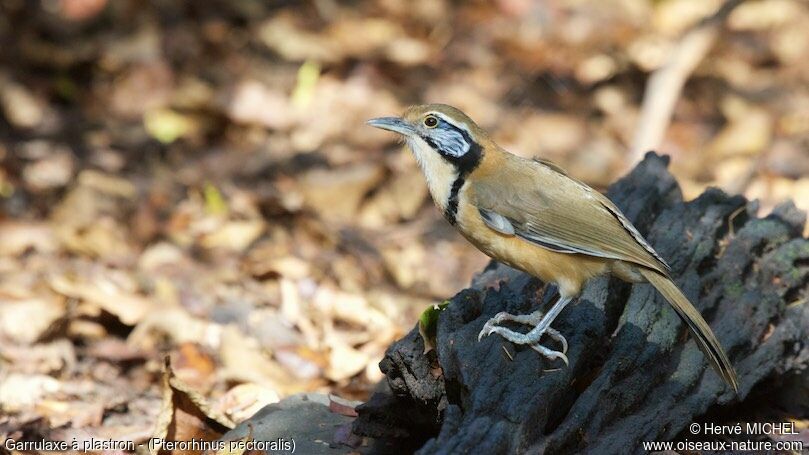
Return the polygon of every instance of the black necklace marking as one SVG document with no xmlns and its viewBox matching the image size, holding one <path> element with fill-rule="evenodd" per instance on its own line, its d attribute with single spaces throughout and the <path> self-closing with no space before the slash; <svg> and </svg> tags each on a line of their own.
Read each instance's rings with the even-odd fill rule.
<svg viewBox="0 0 809 455">
<path fill-rule="evenodd" d="M 429 146 L 440 153 L 442 157 L 454 165 L 458 172 L 458 176 L 452 184 L 446 207 L 444 211 L 444 215 L 451 225 L 457 224 L 457 216 L 459 201 L 459 194 L 465 182 L 467 176 L 480 164 L 482 157 L 482 147 L 472 139 L 468 132 L 449 123 L 442 121 L 447 127 L 452 128 L 460 134 L 469 146 L 469 150 L 464 154 L 460 156 L 451 155 L 443 152 L 431 138 L 425 135 L 421 137 Z"/>
<path fill-rule="evenodd" d="M 458 198 L 460 190 L 465 182 L 465 176 L 459 175 L 452 184 L 450 195 L 447 202 L 447 205 L 444 211 L 444 215 L 451 225 L 455 225 L 457 222 Z"/>
</svg>

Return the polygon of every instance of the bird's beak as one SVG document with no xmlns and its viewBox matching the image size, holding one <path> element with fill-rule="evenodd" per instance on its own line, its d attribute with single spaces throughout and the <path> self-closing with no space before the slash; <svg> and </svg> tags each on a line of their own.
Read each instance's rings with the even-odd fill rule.
<svg viewBox="0 0 809 455">
<path fill-rule="evenodd" d="M 414 134 L 416 132 L 411 125 L 401 118 L 395 117 L 382 117 L 373 119 L 367 121 L 368 125 L 378 128 L 395 132 L 407 136 Z"/>
</svg>

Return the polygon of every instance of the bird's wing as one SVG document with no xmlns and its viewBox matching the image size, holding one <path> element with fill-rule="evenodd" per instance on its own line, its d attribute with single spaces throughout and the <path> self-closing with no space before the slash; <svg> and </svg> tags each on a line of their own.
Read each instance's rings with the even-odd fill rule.
<svg viewBox="0 0 809 455">
<path fill-rule="evenodd" d="M 486 225 L 504 235 L 514 235 L 549 249 L 564 253 L 576 253 L 628 261 L 668 275 L 669 267 L 643 238 L 637 230 L 611 201 L 593 189 L 539 162 L 515 157 L 504 162 L 497 179 L 480 178 L 472 184 L 472 202 L 478 209 Z"/>
</svg>

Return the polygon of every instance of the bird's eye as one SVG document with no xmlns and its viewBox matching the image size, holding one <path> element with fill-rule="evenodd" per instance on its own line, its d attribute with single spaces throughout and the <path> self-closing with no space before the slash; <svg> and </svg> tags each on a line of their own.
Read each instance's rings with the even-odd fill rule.
<svg viewBox="0 0 809 455">
<path fill-rule="evenodd" d="M 435 128 L 438 124 L 438 120 L 435 116 L 429 115 L 427 116 L 426 116 L 423 122 L 426 127 L 431 128 Z"/>
</svg>

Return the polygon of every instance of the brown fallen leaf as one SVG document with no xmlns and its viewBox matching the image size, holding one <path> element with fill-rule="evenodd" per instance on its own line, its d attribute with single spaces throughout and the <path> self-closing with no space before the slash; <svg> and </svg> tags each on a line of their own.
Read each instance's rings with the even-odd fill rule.
<svg viewBox="0 0 809 455">
<path fill-rule="evenodd" d="M 215 441 L 236 424 L 225 416 L 217 412 L 208 404 L 207 400 L 175 376 L 172 370 L 170 361 L 167 356 L 164 362 L 163 385 L 163 400 L 160 413 L 156 422 L 153 437 L 160 441 Z M 162 443 L 158 442 L 156 454 L 187 453 L 181 450 L 167 450 L 162 448 Z"/>
<path fill-rule="evenodd" d="M 6 222 L 0 223 L 0 255 L 15 256 L 31 250 L 43 253 L 50 253 L 56 251 L 57 247 L 52 228 L 46 223 L 40 222 L 20 221 L 18 222 Z"/>
<path fill-rule="evenodd" d="M 146 360 L 149 356 L 149 352 L 137 348 L 123 341 L 116 338 L 106 338 L 98 341 L 89 346 L 84 352 L 84 355 L 100 359 L 116 362 L 124 362 Z"/>
<path fill-rule="evenodd" d="M 98 192 L 107 197 L 118 197 L 130 200 L 134 198 L 137 194 L 137 189 L 133 183 L 126 179 L 113 174 L 109 174 L 93 170 L 83 170 L 78 177 L 78 181 L 80 185 Z"/>
<path fill-rule="evenodd" d="M 11 80 L 3 74 L 0 77 L 0 105 L 6 118 L 14 127 L 26 129 L 38 127 L 43 121 L 46 114 L 47 106 L 43 99 L 30 91 L 27 87 L 12 80 Z"/>
<path fill-rule="evenodd" d="M 109 262 L 123 262 L 131 257 L 132 248 L 128 241 L 128 234 L 122 224 L 110 217 L 102 217 L 89 224 L 85 225 L 71 224 L 60 224 L 56 227 L 59 239 L 64 248 L 72 252 L 93 257 L 103 257 Z"/>
<path fill-rule="evenodd" d="M 285 95 L 282 91 L 270 88 L 258 81 L 252 80 L 245 80 L 235 86 L 226 107 L 227 115 L 236 122 L 240 123 L 255 124 L 271 128 L 282 129 L 290 127 L 294 118 L 286 114 L 289 110 L 289 103 Z"/>
<path fill-rule="evenodd" d="M 105 258 L 107 262 L 120 261 L 131 257 L 133 250 L 127 224 L 124 223 L 127 208 L 133 205 L 136 192 L 134 185 L 125 179 L 95 171 L 86 170 L 79 173 L 76 185 L 72 186 L 61 201 L 53 208 L 50 221 L 56 236 L 63 248 L 79 254 Z"/>
<path fill-rule="evenodd" d="M 146 298 L 130 293 L 127 289 L 122 289 L 112 280 L 106 279 L 102 274 L 91 281 L 84 278 L 76 277 L 72 279 L 64 275 L 51 277 L 50 284 L 53 290 L 67 297 L 82 299 L 97 306 L 119 318 L 122 323 L 132 326 L 143 320 L 146 315 L 150 313 L 153 307 L 152 302 Z"/>
<path fill-rule="evenodd" d="M 302 184 L 300 188 L 304 196 L 306 204 L 323 217 L 330 220 L 345 221 L 352 219 L 356 213 L 364 196 L 384 178 L 384 172 L 381 166 L 367 163 L 336 169 L 317 169 L 307 172 L 301 179 Z"/>
<path fill-rule="evenodd" d="M 355 407 L 335 400 L 330 394 L 329 397 L 329 409 L 331 412 L 350 417 L 357 417 L 358 415 L 357 410 L 356 412 Z"/>
<path fill-rule="evenodd" d="M 169 64 L 160 58 L 154 58 L 144 62 L 132 65 L 124 71 L 122 76 L 113 86 L 113 90 L 110 94 L 110 107 L 114 113 L 122 117 L 133 119 L 138 118 L 151 109 L 159 108 L 168 104 L 175 81 L 175 75 Z M 154 52 L 154 46 L 159 46 L 159 39 L 158 32 L 154 26 L 144 26 L 130 39 L 134 41 L 139 40 L 150 48 L 144 52 Z M 132 56 L 128 55 L 127 42 L 116 48 L 109 46 L 107 57 L 111 60 L 118 60 Z"/>
<path fill-rule="evenodd" d="M 221 325 L 191 315 L 183 307 L 167 307 L 158 312 L 151 312 L 136 326 L 127 339 L 127 344 L 136 348 L 146 350 L 156 349 L 161 340 L 166 337 L 174 343 L 179 343 L 189 341 L 209 346 L 216 347 L 221 336 L 222 329 Z"/>
<path fill-rule="evenodd" d="M 259 237 L 264 231 L 266 223 L 259 218 L 254 220 L 232 221 L 226 222 L 213 231 L 204 235 L 201 240 L 201 245 L 209 249 L 221 248 L 238 252 L 243 251 Z"/>
<path fill-rule="evenodd" d="M 370 360 L 368 355 L 346 344 L 340 340 L 333 340 L 329 358 L 329 366 L 325 372 L 326 377 L 333 381 L 338 382 L 352 377 L 365 369 Z"/>
<path fill-rule="evenodd" d="M 253 383 L 246 383 L 237 385 L 226 392 L 219 400 L 216 407 L 223 413 L 231 418 L 234 422 L 241 422 L 247 419 L 266 406 L 280 401 L 280 396 L 276 391 L 267 387 Z"/>
<path fill-rule="evenodd" d="M 757 156 L 770 144 L 773 133 L 773 119 L 771 113 L 759 107 L 750 105 L 733 97 L 723 100 L 723 110 L 728 119 L 728 123 L 711 141 L 706 147 L 704 152 L 707 162 L 715 163 L 719 159 L 731 156 Z"/>
<path fill-rule="evenodd" d="M 327 365 L 328 361 L 327 356 L 322 352 L 313 350 L 305 346 L 299 346 L 296 348 L 279 348 L 274 350 L 274 358 L 297 378 L 310 380 L 321 376 L 323 368 Z"/>
<path fill-rule="evenodd" d="M 247 336 L 235 326 L 224 327 L 219 355 L 224 366 L 220 373 L 221 378 L 244 382 L 252 382 L 277 391 L 283 395 L 311 390 L 313 381 L 301 380 L 293 377 L 278 362 L 271 358 L 268 352 L 262 348 L 254 338 Z"/>
<path fill-rule="evenodd" d="M 26 166 L 23 171 L 23 177 L 28 187 L 35 191 L 43 191 L 63 187 L 69 183 L 73 176 L 75 165 L 72 151 L 65 147 L 61 147 L 54 144 L 48 144 L 50 149 L 56 149 L 46 156 L 31 163 Z"/>
<path fill-rule="evenodd" d="M 382 185 L 378 191 L 361 209 L 359 221 L 363 226 L 371 228 L 378 228 L 387 226 L 400 220 L 409 220 L 415 217 L 427 198 L 428 193 L 427 187 L 423 183 L 423 177 L 420 171 L 414 166 L 405 171 L 401 171 L 392 176 L 391 181 Z"/>
<path fill-rule="evenodd" d="M 213 380 L 213 376 L 216 366 L 212 355 L 197 343 L 191 342 L 184 342 L 178 348 L 173 356 L 174 373 L 181 378 L 189 385 L 201 390 L 205 390 L 209 388 Z"/>
<path fill-rule="evenodd" d="M 50 376 L 37 374 L 31 375 L 27 375 L 12 373 L 0 379 L 0 414 L 24 410 L 29 410 L 37 403 L 47 397 L 57 394 L 62 388 L 62 383 L 58 380 Z"/>
<path fill-rule="evenodd" d="M 82 402 L 78 400 L 70 400 L 42 399 L 36 404 L 35 408 L 37 412 L 47 417 L 52 428 L 58 428 L 69 424 L 74 427 L 96 427 L 102 424 L 103 417 L 106 409 L 104 403 L 96 402 Z"/>
<path fill-rule="evenodd" d="M 66 339 L 60 339 L 49 343 L 40 343 L 28 346 L 9 343 L 0 340 L 0 358 L 12 364 L 16 372 L 28 374 L 38 373 L 43 374 L 51 374 L 71 370 L 76 367 L 77 359 L 74 345 Z"/>
<path fill-rule="evenodd" d="M 7 296 L 0 293 L 0 337 L 6 337 L 18 343 L 29 344 L 38 340 L 65 317 L 66 307 L 63 299 L 56 297 L 49 296 L 49 298 L 32 296 Z"/>
<path fill-rule="evenodd" d="M 262 24 L 258 30 L 258 38 L 264 45 L 290 60 L 302 60 L 333 61 L 341 55 L 333 44 L 323 36 L 309 31 L 300 26 L 292 15 L 286 14 L 276 14 Z"/>
<path fill-rule="evenodd" d="M 88 20 L 98 15 L 107 6 L 107 0 L 61 0 L 58 2 L 59 6 L 59 13 L 65 18 L 72 21 L 81 21 Z"/>
</svg>

